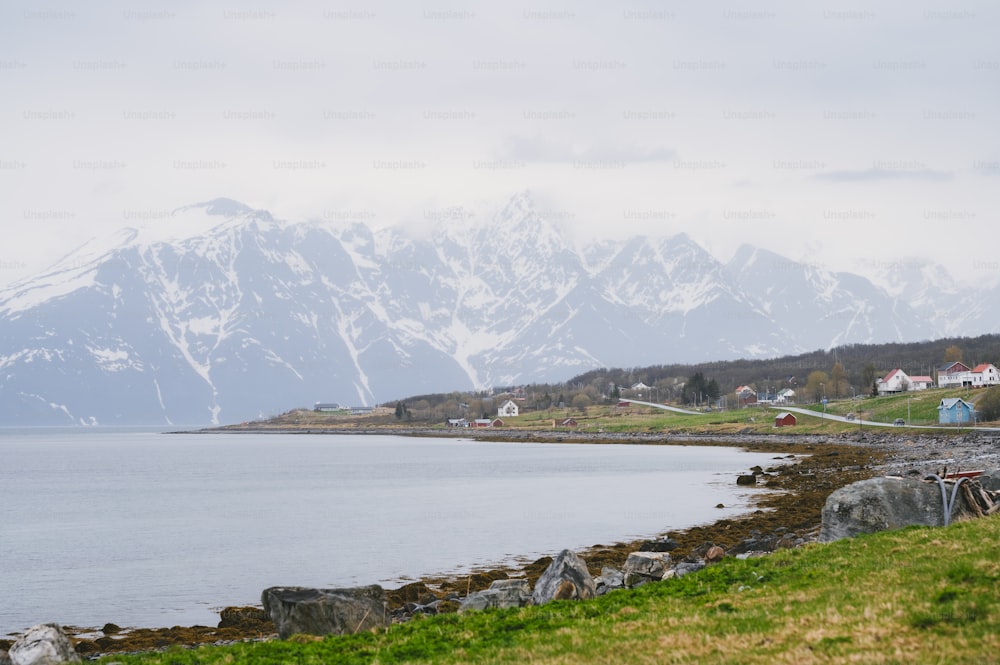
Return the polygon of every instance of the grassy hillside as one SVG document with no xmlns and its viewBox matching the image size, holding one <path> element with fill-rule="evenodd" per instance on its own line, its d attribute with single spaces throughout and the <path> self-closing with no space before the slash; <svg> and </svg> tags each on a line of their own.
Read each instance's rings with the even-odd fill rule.
<svg viewBox="0 0 1000 665">
<path fill-rule="evenodd" d="M 774 431 L 773 420 L 778 410 L 760 407 L 702 413 L 695 415 L 681 414 L 635 404 L 625 408 L 609 406 L 590 406 L 583 412 L 577 409 L 552 409 L 540 412 L 530 412 L 522 416 L 504 419 L 505 427 L 551 429 L 554 423 L 571 417 L 577 421 L 579 431 L 592 432 L 663 431 L 693 433 L 766 433 Z M 873 422 L 892 423 L 899 417 L 914 425 L 938 425 L 938 406 L 942 398 L 960 397 L 974 403 L 982 392 L 960 389 L 934 389 L 875 398 L 869 397 L 849 398 L 828 402 L 825 413 L 844 416 L 851 412 Z M 857 430 L 859 425 L 828 420 L 814 419 L 802 416 L 795 427 L 784 431 L 788 433 L 836 433 Z M 825 409 L 821 404 L 798 405 L 820 413 Z"/>
<path fill-rule="evenodd" d="M 945 388 L 911 392 L 875 398 L 867 397 L 862 399 L 831 402 L 827 405 L 827 413 L 842 415 L 853 412 L 867 420 L 890 423 L 900 417 L 913 425 L 938 425 L 938 406 L 941 400 L 947 398 L 961 398 L 974 403 L 983 392 L 962 388 Z M 805 407 L 817 411 L 823 411 L 822 405 L 812 404 Z"/>
<path fill-rule="evenodd" d="M 346 663 L 763 663 L 1000 663 L 1000 562 L 996 543 L 1000 541 L 1000 515 L 944 528 L 913 528 L 780 552 L 767 557 L 742 561 L 731 559 L 681 579 L 657 583 L 584 602 L 570 601 L 523 609 L 425 618 L 376 634 L 214 647 L 106 659 L 127 664 Z"/>
<path fill-rule="evenodd" d="M 764 434 L 776 432 L 773 423 L 777 410 L 760 407 L 727 411 L 700 412 L 695 415 L 680 414 L 642 405 L 632 404 L 626 408 L 609 405 L 594 405 L 583 408 L 551 408 L 504 419 L 504 427 L 525 430 L 551 430 L 561 421 L 572 417 L 577 423 L 576 431 L 586 433 L 659 432 L 701 434 Z M 828 403 L 825 413 L 843 416 L 851 412 L 868 421 L 891 423 L 899 417 L 914 425 L 937 425 L 939 400 L 950 397 L 960 397 L 974 403 L 984 393 L 963 388 L 918 391 L 883 397 L 846 398 Z M 293 411 L 263 423 L 252 423 L 252 428 L 275 427 L 286 429 L 373 427 L 406 427 L 415 423 L 397 420 L 388 409 L 380 409 L 375 415 L 355 417 L 304 410 Z M 782 430 L 786 434 L 827 434 L 848 433 L 859 429 L 860 425 L 800 416 L 796 427 Z M 799 407 L 822 412 L 824 407 L 819 404 L 804 404 Z M 445 429 L 441 421 L 421 425 Z"/>
</svg>

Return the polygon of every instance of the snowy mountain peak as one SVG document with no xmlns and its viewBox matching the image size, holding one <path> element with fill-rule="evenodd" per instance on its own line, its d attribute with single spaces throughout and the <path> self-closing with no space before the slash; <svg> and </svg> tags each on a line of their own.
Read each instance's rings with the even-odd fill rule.
<svg viewBox="0 0 1000 665">
<path fill-rule="evenodd" d="M 236 217 L 254 217 L 267 221 L 274 221 L 271 213 L 265 210 L 254 209 L 244 203 L 227 198 L 218 198 L 208 201 L 197 203 L 177 209 L 173 212 L 181 212 L 193 209 L 202 209 L 207 215 L 216 216 L 221 216 L 229 218 Z"/>
<path fill-rule="evenodd" d="M 363 405 L 422 393 L 563 380 L 588 369 L 786 354 L 840 343 L 924 339 L 942 334 L 935 310 L 953 325 L 955 310 L 941 307 L 933 266 L 920 267 L 927 308 L 919 311 L 860 276 L 825 271 L 752 246 L 742 247 L 725 266 L 685 234 L 666 238 L 623 238 L 576 249 L 537 210 L 529 192 L 521 192 L 491 211 L 445 218 L 435 233 L 407 235 L 398 229 L 275 220 L 270 214 L 224 198 L 177 209 L 171 216 L 91 242 L 43 274 L 0 292 L 0 424 L 128 424 L 234 422 L 323 401 Z M 966 333 L 995 328 L 994 307 L 970 307 L 948 294 L 961 310 Z"/>
</svg>

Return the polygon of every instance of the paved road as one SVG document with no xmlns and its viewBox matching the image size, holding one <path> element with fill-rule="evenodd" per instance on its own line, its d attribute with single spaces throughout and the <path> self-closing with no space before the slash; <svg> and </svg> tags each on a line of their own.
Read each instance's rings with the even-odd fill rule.
<svg viewBox="0 0 1000 665">
<path fill-rule="evenodd" d="M 860 426 L 886 427 L 897 427 L 891 423 L 879 422 L 859 419 L 849 420 L 845 417 L 828 413 L 824 414 L 813 410 L 801 408 L 784 406 L 785 407 L 771 406 L 770 409 L 780 411 L 786 411 L 808 416 L 853 424 Z M 955 426 L 913 425 L 908 425 L 905 427 L 912 428 L 939 430 L 956 430 Z M 1000 431 L 1000 428 L 992 427 L 977 427 L 976 430 L 991 431 Z M 969 427 L 965 427 L 961 429 L 972 429 Z"/>
<path fill-rule="evenodd" d="M 850 420 L 843 416 L 828 413 L 824 414 L 813 410 L 788 406 L 770 406 L 769 408 L 776 411 L 786 411 L 806 416 L 851 424 L 860 427 L 866 426 L 875 427 L 886 427 L 890 428 L 897 427 L 891 423 L 857 419 Z M 689 410 L 663 404 L 629 399 L 623 399 L 622 401 L 664 410 L 686 415 L 706 415 L 702 412 Z M 956 426 L 912 425 L 905 426 L 912 429 L 946 430 L 954 431 Z M 975 429 L 983 431 L 1000 431 L 999 427 L 976 427 Z M 972 429 L 967 426 L 960 429 Z"/>
<path fill-rule="evenodd" d="M 621 401 L 647 406 L 664 410 L 687 415 L 703 415 L 702 412 L 688 410 L 663 404 L 641 401 L 630 399 L 622 399 Z"/>
</svg>

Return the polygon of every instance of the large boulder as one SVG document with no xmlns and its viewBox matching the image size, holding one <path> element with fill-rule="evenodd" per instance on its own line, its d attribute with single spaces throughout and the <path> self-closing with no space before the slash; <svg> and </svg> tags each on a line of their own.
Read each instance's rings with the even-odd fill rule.
<svg viewBox="0 0 1000 665">
<path fill-rule="evenodd" d="M 385 627 L 390 623 L 385 590 L 377 584 L 363 587 L 339 589 L 321 589 L 298 587 L 272 587 L 261 592 L 264 611 L 277 628 L 280 638 L 285 639 L 294 634 L 326 635 L 331 634 L 343 635 Z"/>
<path fill-rule="evenodd" d="M 506 579 L 502 580 L 494 580 L 488 589 L 472 593 L 462 601 L 459 611 L 464 612 L 472 610 L 500 609 L 527 606 L 531 601 L 531 590 L 529 582 L 525 579 Z"/>
<path fill-rule="evenodd" d="M 653 581 L 661 581 L 668 570 L 671 559 L 669 554 L 658 552 L 648 552 L 641 551 L 630 553 L 623 567 L 623 571 L 625 586 L 632 588 Z"/>
<path fill-rule="evenodd" d="M 12 665 L 55 665 L 63 663 L 74 663 L 81 662 L 81 658 L 75 650 L 68 636 L 58 624 L 48 623 L 35 626 L 29 629 L 11 646 L 8 655 Z"/>
<path fill-rule="evenodd" d="M 913 525 L 940 526 L 944 524 L 944 507 L 940 486 L 935 482 L 928 482 L 916 479 L 895 477 L 881 477 L 856 482 L 834 491 L 828 498 L 822 511 L 822 525 L 819 537 L 819 542 L 829 542 L 843 538 Z M 964 492 L 959 491 L 950 519 L 976 514 L 966 504 Z M 946 496 L 950 503 L 954 485 L 949 482 L 946 486 Z"/>
<path fill-rule="evenodd" d="M 533 601 L 537 606 L 554 600 L 581 599 L 588 599 L 596 596 L 596 585 L 588 570 L 585 562 L 575 553 L 568 549 L 560 552 L 536 583 L 532 596 Z"/>
</svg>

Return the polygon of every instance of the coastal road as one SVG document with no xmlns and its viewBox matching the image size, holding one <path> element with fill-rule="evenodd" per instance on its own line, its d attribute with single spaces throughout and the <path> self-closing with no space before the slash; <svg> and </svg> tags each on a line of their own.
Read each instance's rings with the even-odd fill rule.
<svg viewBox="0 0 1000 665">
<path fill-rule="evenodd" d="M 786 411 L 815 418 L 819 418 L 856 425 L 860 428 L 864 426 L 890 428 L 900 427 L 890 423 L 858 419 L 850 420 L 843 416 L 828 413 L 824 414 L 813 410 L 788 406 L 771 406 L 770 409 L 776 411 Z M 631 399 L 622 399 L 621 401 L 650 407 L 687 415 L 705 415 L 705 413 L 662 404 Z M 956 426 L 912 425 L 904 426 L 911 429 L 945 430 L 952 431 L 956 430 Z M 1000 431 L 999 427 L 977 427 L 973 428 L 981 431 Z M 968 427 L 958 429 L 973 429 Z"/>
<path fill-rule="evenodd" d="M 890 423 L 856 419 L 851 421 L 845 417 L 828 413 L 824 414 L 813 410 L 788 406 L 782 407 L 771 406 L 770 409 L 778 411 L 786 411 L 816 418 L 820 418 L 862 426 L 883 427 L 900 427 Z M 913 428 L 937 430 L 945 430 L 954 431 L 956 427 L 952 426 L 917 425 L 906 425 L 907 428 Z M 976 427 L 977 430 L 990 431 L 1000 431 L 1000 428 L 992 427 Z M 970 427 L 959 428 L 962 429 L 973 429 Z"/>
<path fill-rule="evenodd" d="M 693 411 L 658 403 L 647 402 L 630 399 L 623 399 L 620 401 L 642 405 L 678 413 L 688 415 L 703 415 L 701 412 Z"/>
</svg>

